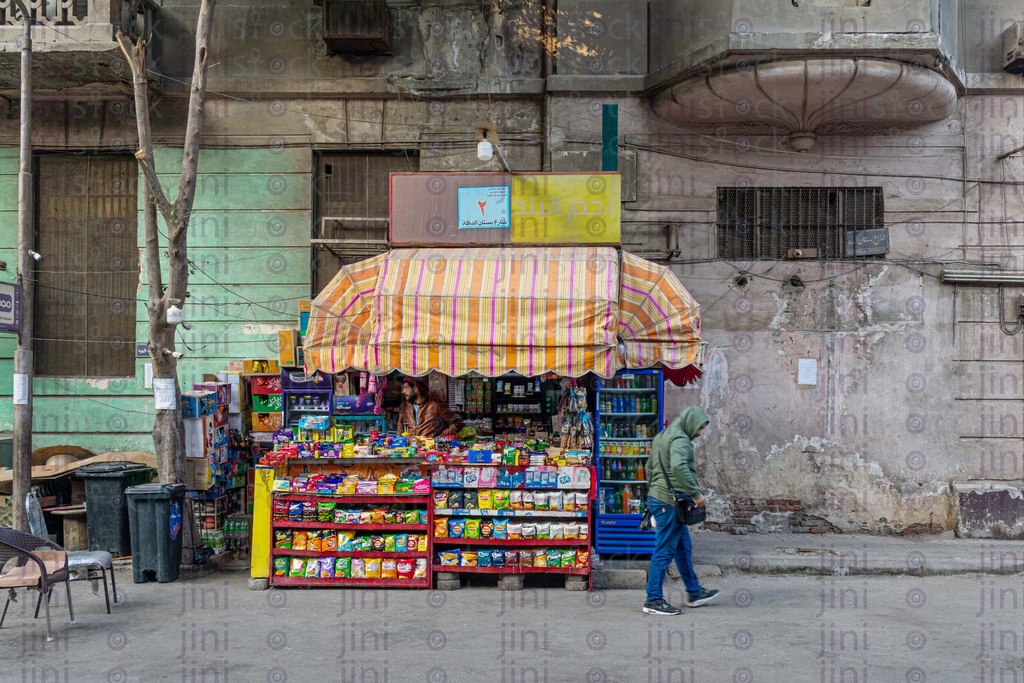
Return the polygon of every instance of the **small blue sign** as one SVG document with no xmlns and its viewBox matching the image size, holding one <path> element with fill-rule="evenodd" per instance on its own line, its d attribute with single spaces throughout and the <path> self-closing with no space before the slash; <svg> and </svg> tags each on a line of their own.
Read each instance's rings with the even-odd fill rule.
<svg viewBox="0 0 1024 683">
<path fill-rule="evenodd" d="M 491 186 L 459 187 L 457 196 L 458 200 L 458 229 L 511 229 L 511 191 L 509 185 L 503 186 Z"/>
</svg>

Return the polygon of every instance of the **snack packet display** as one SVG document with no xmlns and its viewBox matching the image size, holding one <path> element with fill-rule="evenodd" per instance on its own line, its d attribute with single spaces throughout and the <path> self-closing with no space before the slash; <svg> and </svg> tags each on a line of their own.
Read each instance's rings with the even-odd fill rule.
<svg viewBox="0 0 1024 683">
<path fill-rule="evenodd" d="M 292 549 L 292 532 L 289 530 L 274 530 L 274 547 L 280 549 Z"/>
<path fill-rule="evenodd" d="M 537 527 L 536 523 L 525 523 L 525 521 L 522 525 L 522 539 L 533 539 L 537 538 Z"/>
<path fill-rule="evenodd" d="M 537 510 L 549 510 L 549 494 L 546 492 L 536 492 L 533 494 L 534 500 L 534 508 Z"/>
<path fill-rule="evenodd" d="M 477 492 L 478 506 L 480 510 L 488 510 L 493 509 L 494 500 L 493 499 L 493 492 L 490 490 L 481 490 Z"/>
<path fill-rule="evenodd" d="M 302 502 L 288 502 L 288 516 L 291 521 L 303 521 L 303 506 Z"/>
<path fill-rule="evenodd" d="M 449 491 L 445 490 L 433 490 L 433 499 L 435 508 L 448 508 Z"/>
<path fill-rule="evenodd" d="M 521 540 L 523 537 L 523 524 L 519 523 L 508 523 L 507 527 L 508 531 L 508 540 Z"/>
<path fill-rule="evenodd" d="M 535 510 L 535 494 L 531 491 L 524 491 L 522 496 L 523 500 L 523 510 Z"/>
<path fill-rule="evenodd" d="M 503 540 L 508 539 L 508 520 L 499 518 L 494 520 L 493 538 Z"/>
<path fill-rule="evenodd" d="M 519 490 L 513 490 L 508 493 L 509 496 L 510 508 L 514 510 L 523 510 L 523 491 Z"/>
<path fill-rule="evenodd" d="M 365 578 L 381 578 L 381 559 L 377 558 L 366 558 L 365 561 L 365 569 L 364 567 Z"/>
<path fill-rule="evenodd" d="M 478 554 L 478 567 L 490 567 L 492 562 L 492 552 L 488 550 L 481 550 Z"/>
<path fill-rule="evenodd" d="M 371 541 L 371 550 L 374 552 L 383 552 L 385 548 L 385 537 L 382 535 L 374 535 L 370 537 Z"/>
<path fill-rule="evenodd" d="M 334 510 L 336 507 L 336 502 L 331 502 L 319 501 L 317 504 L 318 517 L 317 521 L 322 522 L 331 522 L 334 518 Z"/>
<path fill-rule="evenodd" d="M 463 494 L 463 503 L 464 509 L 471 510 L 478 509 L 478 498 L 477 491 L 465 491 Z"/>
<path fill-rule="evenodd" d="M 491 551 L 491 562 L 493 567 L 503 567 L 505 560 L 505 551 L 501 549 L 495 549 Z"/>
<path fill-rule="evenodd" d="M 297 557 L 293 559 L 292 557 L 289 572 L 289 577 L 294 578 L 300 578 L 303 576 L 305 568 L 305 559 Z"/>
<path fill-rule="evenodd" d="M 550 528 L 550 538 L 553 540 L 560 540 L 564 539 L 564 525 L 560 523 L 551 523 Z"/>
<path fill-rule="evenodd" d="M 548 567 L 548 551 L 544 549 L 539 550 L 535 551 L 533 561 L 533 566 L 539 568 L 544 568 Z"/>
<path fill-rule="evenodd" d="M 586 569 L 589 565 L 589 551 L 576 551 L 576 568 L 581 569 Z M 563 559 L 563 566 L 565 566 L 564 563 L 564 556 Z"/>
<path fill-rule="evenodd" d="M 494 509 L 499 510 L 506 510 L 510 509 L 510 491 L 499 489 L 494 492 Z"/>
<path fill-rule="evenodd" d="M 323 537 L 322 542 L 322 551 L 332 552 L 337 551 L 338 537 L 334 532 L 327 531 Z"/>
<path fill-rule="evenodd" d="M 478 553 L 475 551 L 467 551 L 461 551 L 460 566 L 467 567 L 474 567 L 478 566 Z"/>
<path fill-rule="evenodd" d="M 366 578 L 365 571 L 365 561 L 361 558 L 351 558 L 351 578 Z"/>
<path fill-rule="evenodd" d="M 563 509 L 563 495 L 561 491 L 547 492 L 548 505 L 548 509 L 554 511 Z"/>
<path fill-rule="evenodd" d="M 504 552 L 504 566 L 509 567 L 519 567 L 519 552 L 515 550 L 508 550 Z"/>
<path fill-rule="evenodd" d="M 302 521 L 307 522 L 317 522 L 318 516 L 317 507 L 315 503 L 303 503 L 302 514 Z"/>
<path fill-rule="evenodd" d="M 396 552 L 397 547 L 396 536 L 388 534 L 384 538 L 384 552 Z"/>
<path fill-rule="evenodd" d="M 576 564 L 576 550 L 562 550 L 562 567 L 567 568 L 575 568 Z"/>
<path fill-rule="evenodd" d="M 428 545 L 429 541 L 428 536 L 424 535 L 419 535 L 416 537 L 417 543 L 416 552 L 424 552 L 424 553 L 428 551 Z"/>
<path fill-rule="evenodd" d="M 547 566 L 558 568 L 562 567 L 563 552 L 559 549 L 549 549 L 547 552 Z"/>
<path fill-rule="evenodd" d="M 480 522 L 480 538 L 487 539 L 492 538 L 494 530 L 494 522 L 490 519 L 482 519 Z"/>
<path fill-rule="evenodd" d="M 565 539 L 574 540 L 579 538 L 580 525 L 576 524 L 564 524 L 564 535 Z"/>
<path fill-rule="evenodd" d="M 449 520 L 448 531 L 448 537 L 453 538 L 461 538 L 464 536 L 465 526 L 465 520 L 453 518 Z"/>
<path fill-rule="evenodd" d="M 551 533 L 552 523 L 544 522 L 538 522 L 536 525 L 536 538 L 546 540 L 551 538 Z"/>
<path fill-rule="evenodd" d="M 403 518 L 402 523 L 410 525 L 415 525 L 420 523 L 420 511 L 415 509 L 411 509 L 403 512 Z"/>
<path fill-rule="evenodd" d="M 319 558 L 319 578 L 335 578 L 335 558 L 331 558 Z"/>
<path fill-rule="evenodd" d="M 434 518 L 434 538 L 446 538 L 448 535 L 448 528 L 449 518 L 442 517 Z"/>
<path fill-rule="evenodd" d="M 318 558 L 307 558 L 304 576 L 306 578 L 315 578 L 319 577 L 320 567 Z"/>
<path fill-rule="evenodd" d="M 405 552 L 410 550 L 409 545 L 409 540 L 410 536 L 407 534 L 399 534 L 395 536 L 394 544 L 397 552 Z M 413 539 L 413 550 L 415 547 L 415 539 Z"/>
<path fill-rule="evenodd" d="M 471 539 L 480 539 L 480 533 L 481 521 L 478 519 L 472 518 L 467 520 L 466 519 L 465 533 L 465 537 Z"/>
<path fill-rule="evenodd" d="M 399 559 L 396 564 L 397 570 L 397 578 L 402 579 L 412 579 L 414 572 L 414 562 L 410 559 Z"/>
<path fill-rule="evenodd" d="M 575 494 L 576 506 L 576 511 L 586 511 L 589 507 L 589 503 L 588 494 L 583 492 L 578 492 Z"/>
<path fill-rule="evenodd" d="M 289 502 L 284 500 L 274 499 L 273 504 L 273 518 L 288 518 Z"/>
<path fill-rule="evenodd" d="M 294 531 L 292 535 L 292 548 L 296 550 L 306 550 L 307 548 L 308 531 Z"/>
<path fill-rule="evenodd" d="M 307 534 L 307 541 L 306 550 L 320 552 L 322 549 L 322 537 L 320 531 L 309 531 Z"/>
<path fill-rule="evenodd" d="M 378 525 L 386 523 L 386 515 L 385 510 L 381 509 L 374 509 L 370 511 L 371 517 L 371 522 L 369 523 Z"/>
<path fill-rule="evenodd" d="M 461 552 L 458 550 L 448 550 L 440 552 L 440 565 L 450 567 L 459 566 Z"/>
<path fill-rule="evenodd" d="M 380 579 L 393 579 L 397 578 L 397 560 L 393 558 L 386 558 L 381 560 L 380 565 Z"/>
<path fill-rule="evenodd" d="M 416 579 L 425 579 L 427 576 L 427 558 L 416 558 L 415 562 L 413 578 Z"/>
<path fill-rule="evenodd" d="M 288 572 L 288 557 L 276 557 L 273 562 L 274 570 L 274 575 L 280 577 L 285 577 Z"/>
<path fill-rule="evenodd" d="M 352 558 L 336 558 L 335 563 L 335 577 L 340 578 L 351 578 L 352 574 L 351 573 Z"/>
<path fill-rule="evenodd" d="M 519 560 L 519 567 L 532 567 L 534 559 L 535 554 L 533 550 L 518 550 Z"/>
</svg>

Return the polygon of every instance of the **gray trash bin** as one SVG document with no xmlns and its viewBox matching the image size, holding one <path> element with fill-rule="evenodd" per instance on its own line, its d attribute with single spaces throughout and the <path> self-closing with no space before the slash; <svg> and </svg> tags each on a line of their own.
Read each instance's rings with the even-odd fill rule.
<svg viewBox="0 0 1024 683">
<path fill-rule="evenodd" d="M 181 560 L 186 484 L 146 484 L 126 489 L 131 536 L 133 579 L 136 584 L 154 580 L 162 583 L 178 580 Z"/>
<path fill-rule="evenodd" d="M 128 514 L 124 493 L 127 488 L 150 482 L 155 471 L 147 466 L 129 462 L 107 462 L 83 466 L 75 471 L 75 477 L 84 481 L 85 487 L 86 518 L 90 551 L 106 551 L 117 557 L 128 556 L 131 551 Z"/>
</svg>

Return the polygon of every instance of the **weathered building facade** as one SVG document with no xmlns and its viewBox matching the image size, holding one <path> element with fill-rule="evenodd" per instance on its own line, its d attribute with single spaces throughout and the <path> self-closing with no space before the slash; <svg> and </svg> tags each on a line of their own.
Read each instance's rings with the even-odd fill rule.
<svg viewBox="0 0 1024 683">
<path fill-rule="evenodd" d="M 499 170 L 475 157 L 474 121 L 494 123 L 513 171 L 597 170 L 601 154 L 601 104 L 618 103 L 624 248 L 670 264 L 703 307 L 703 332 L 711 347 L 700 386 L 669 392 L 670 409 L 700 401 L 714 420 L 702 449 L 702 477 L 712 494 L 711 527 L 742 530 L 933 532 L 1022 535 L 1016 503 L 1024 473 L 1024 335 L 1016 333 L 1024 269 L 1024 153 L 1008 154 L 1024 143 L 1024 78 L 1002 71 L 1004 29 L 1024 18 L 1019 3 L 1005 1 L 737 0 L 713 3 L 679 0 L 336 2 L 223 3 L 216 11 L 203 153 L 188 254 L 194 263 L 181 341 L 183 385 L 224 366 L 227 360 L 273 354 L 277 329 L 293 323 L 296 300 L 320 289 L 342 260 L 361 258 L 383 246 L 389 171 Z M 40 265 L 37 315 L 36 444 L 75 443 L 95 449 L 148 448 L 152 401 L 134 345 L 145 342 L 144 280 L 135 246 L 141 246 L 131 100 L 111 29 L 116 24 L 152 31 L 153 122 L 160 170 L 172 179 L 182 138 L 197 1 L 101 2 L 77 3 L 79 19 L 37 26 L 35 129 Z M 0 256 L 13 280 L 17 186 L 17 25 L 0 1 L 0 106 Z M 0 338 L 0 395 L 11 396 L 12 337 Z M 944 273 L 1000 269 L 1009 274 L 1002 294 L 989 273 L 956 285 Z M 382 6 L 388 19 L 387 41 L 373 33 Z M 9 402 L 0 406 L 0 430 L 12 423 Z"/>
</svg>

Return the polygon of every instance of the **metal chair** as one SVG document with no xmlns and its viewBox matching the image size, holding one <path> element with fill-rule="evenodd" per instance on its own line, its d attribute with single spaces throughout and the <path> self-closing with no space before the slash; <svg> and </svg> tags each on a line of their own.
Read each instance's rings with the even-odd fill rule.
<svg viewBox="0 0 1024 683">
<path fill-rule="evenodd" d="M 0 589 L 8 589 L 7 600 L 0 618 L 1 629 L 16 588 L 36 589 L 40 592 L 34 617 L 38 617 L 40 603 L 45 602 L 47 626 L 47 642 L 53 641 L 49 603 L 50 594 L 55 583 L 65 582 L 71 625 L 75 624 L 69 581 L 67 554 L 57 543 L 6 527 L 0 527 L 0 565 L 8 570 L 0 576 Z"/>
<path fill-rule="evenodd" d="M 111 613 L 107 579 L 108 570 L 114 595 L 114 602 L 117 603 L 116 584 L 112 561 L 113 557 L 111 553 L 104 551 L 69 551 L 67 555 L 71 581 L 82 580 L 91 580 L 96 593 L 96 581 L 102 578 L 106 605 L 107 614 Z M 33 491 L 26 495 L 26 508 L 31 533 L 41 538 L 48 538 L 49 536 L 37 494 Z"/>
</svg>

